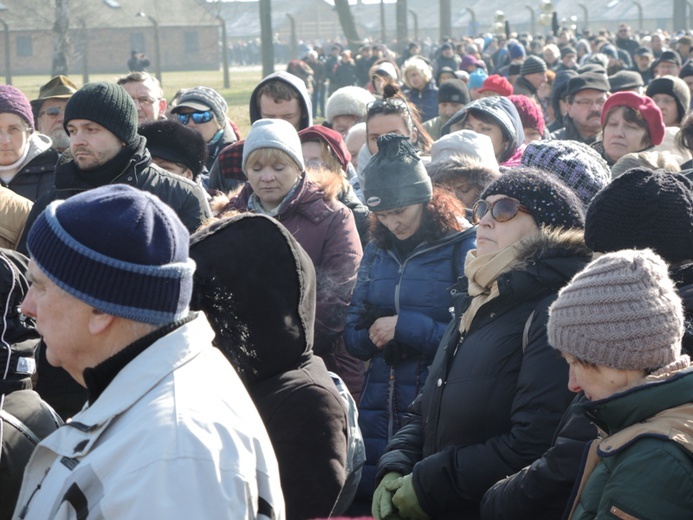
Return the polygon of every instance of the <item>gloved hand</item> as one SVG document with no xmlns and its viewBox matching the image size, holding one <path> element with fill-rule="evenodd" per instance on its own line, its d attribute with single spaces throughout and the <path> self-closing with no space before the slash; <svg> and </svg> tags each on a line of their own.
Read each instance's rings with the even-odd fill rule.
<svg viewBox="0 0 693 520">
<path fill-rule="evenodd" d="M 401 473 L 392 471 L 386 474 L 374 492 L 372 504 L 372 515 L 375 520 L 385 520 L 392 517 L 391 515 L 396 512 L 392 504 L 392 498 L 393 494 L 392 490 L 387 489 L 388 485 L 401 479 L 402 475 Z"/>
<path fill-rule="evenodd" d="M 430 516 L 421 508 L 413 486 L 412 477 L 411 473 L 395 481 L 389 482 L 386 486 L 387 490 L 396 492 L 392 498 L 392 503 L 397 510 L 400 517 L 409 520 L 430 520 Z"/>
</svg>

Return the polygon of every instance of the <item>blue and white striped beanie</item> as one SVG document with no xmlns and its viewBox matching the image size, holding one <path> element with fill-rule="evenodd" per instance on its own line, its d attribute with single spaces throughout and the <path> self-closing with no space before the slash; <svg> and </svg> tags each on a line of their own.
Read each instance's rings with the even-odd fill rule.
<svg viewBox="0 0 693 520">
<path fill-rule="evenodd" d="M 55 201 L 39 216 L 29 233 L 27 246 L 33 260 L 46 276 L 68 293 L 102 312 L 140 322 L 163 326 L 187 316 L 192 290 L 192 280 L 195 264 L 188 256 L 189 234 L 173 210 L 152 194 L 121 184 L 115 184 L 86 191 L 65 201 Z"/>
</svg>

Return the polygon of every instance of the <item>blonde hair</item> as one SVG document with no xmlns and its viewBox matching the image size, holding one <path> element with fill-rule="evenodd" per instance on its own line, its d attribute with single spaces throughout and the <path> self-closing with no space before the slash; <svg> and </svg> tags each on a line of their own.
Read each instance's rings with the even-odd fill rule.
<svg viewBox="0 0 693 520">
<path fill-rule="evenodd" d="M 424 79 L 426 83 L 430 82 L 432 78 L 432 68 L 424 60 L 419 57 L 414 56 L 404 63 L 402 71 L 402 77 L 403 81 L 408 87 L 412 88 L 408 81 L 407 73 L 411 70 L 415 70 L 419 72 Z"/>
<path fill-rule="evenodd" d="M 625 155 L 618 160 L 611 169 L 612 179 L 619 177 L 627 171 L 634 168 L 643 168 L 653 170 L 663 169 L 667 172 L 674 173 L 680 172 L 681 169 L 675 155 L 669 152 L 645 151 L 647 152 L 631 153 Z"/>
<path fill-rule="evenodd" d="M 251 169 L 256 163 L 279 164 L 283 164 L 295 168 L 300 174 L 302 170 L 300 166 L 285 152 L 276 148 L 259 148 L 250 153 L 246 162 L 246 170 Z"/>
</svg>

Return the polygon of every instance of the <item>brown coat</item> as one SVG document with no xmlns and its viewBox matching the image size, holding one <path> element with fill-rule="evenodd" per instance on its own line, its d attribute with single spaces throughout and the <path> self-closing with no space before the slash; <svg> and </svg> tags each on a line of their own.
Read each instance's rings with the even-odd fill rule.
<svg viewBox="0 0 693 520">
<path fill-rule="evenodd" d="M 0 247 L 15 250 L 18 241 L 24 229 L 28 216 L 33 204 L 31 201 L 19 195 L 7 188 L 0 186 Z"/>
</svg>

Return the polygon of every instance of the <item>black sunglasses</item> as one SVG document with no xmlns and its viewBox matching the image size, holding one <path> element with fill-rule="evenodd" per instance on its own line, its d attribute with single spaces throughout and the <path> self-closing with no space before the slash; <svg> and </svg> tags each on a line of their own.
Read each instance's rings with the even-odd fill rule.
<svg viewBox="0 0 693 520">
<path fill-rule="evenodd" d="M 497 222 L 507 222 L 516 216 L 518 212 L 530 213 L 529 209 L 518 200 L 510 197 L 503 197 L 493 202 L 489 202 L 485 200 L 480 200 L 476 202 L 472 209 L 473 221 L 477 223 L 490 211 L 492 218 Z"/>
<path fill-rule="evenodd" d="M 183 125 L 187 125 L 191 117 L 195 124 L 201 124 L 206 123 L 212 120 L 213 114 L 211 110 L 209 110 L 202 112 L 198 111 L 190 113 L 183 114 L 183 113 L 176 114 L 178 119 Z"/>
</svg>

